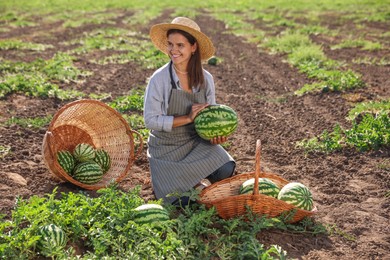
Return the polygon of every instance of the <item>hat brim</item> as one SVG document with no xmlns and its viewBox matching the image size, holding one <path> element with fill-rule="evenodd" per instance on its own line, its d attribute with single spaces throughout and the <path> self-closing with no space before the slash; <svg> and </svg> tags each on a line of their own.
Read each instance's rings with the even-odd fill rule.
<svg viewBox="0 0 390 260">
<path fill-rule="evenodd" d="M 158 49 L 167 54 L 169 54 L 167 48 L 167 31 L 171 29 L 177 29 L 185 31 L 192 35 L 196 39 L 198 43 L 199 53 L 200 51 L 201 60 L 206 60 L 214 55 L 215 49 L 211 40 L 203 33 L 199 31 L 184 25 L 167 23 L 160 24 L 153 25 L 150 31 L 150 37 L 153 43 Z"/>
</svg>

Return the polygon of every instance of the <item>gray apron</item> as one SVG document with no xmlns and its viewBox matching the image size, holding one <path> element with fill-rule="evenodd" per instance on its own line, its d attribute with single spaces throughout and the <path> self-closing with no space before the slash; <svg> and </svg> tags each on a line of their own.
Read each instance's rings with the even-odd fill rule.
<svg viewBox="0 0 390 260">
<path fill-rule="evenodd" d="M 165 202 L 171 203 L 178 198 L 174 197 L 164 197 L 169 193 L 182 193 L 188 191 L 203 179 L 208 176 L 227 162 L 235 160 L 226 152 L 222 146 L 212 144 L 208 141 L 200 138 L 196 131 L 193 123 L 190 124 L 174 128 L 169 132 L 151 130 L 148 140 L 148 157 L 150 165 L 152 184 L 155 195 L 158 199 L 163 198 Z M 176 85 L 172 79 L 172 62 L 169 69 L 170 69 L 172 88 L 170 96 L 167 114 L 173 116 L 188 115 L 194 103 L 206 103 L 206 97 L 204 87 L 198 93 L 189 93 L 184 91 L 178 90 Z"/>
</svg>

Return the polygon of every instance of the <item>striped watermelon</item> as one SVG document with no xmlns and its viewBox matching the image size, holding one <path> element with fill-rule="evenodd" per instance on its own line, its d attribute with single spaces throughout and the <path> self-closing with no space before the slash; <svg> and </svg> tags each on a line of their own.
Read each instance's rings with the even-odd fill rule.
<svg viewBox="0 0 390 260">
<path fill-rule="evenodd" d="M 59 227 L 53 224 L 49 224 L 49 225 L 42 226 L 39 230 L 39 234 L 41 237 L 37 244 L 41 251 L 46 254 L 49 253 L 57 248 L 62 248 L 66 246 L 67 241 L 65 232 Z"/>
<path fill-rule="evenodd" d="M 278 195 L 280 190 L 278 186 L 271 180 L 267 178 L 259 178 L 259 193 L 276 198 L 277 198 Z M 246 181 L 240 186 L 240 190 L 239 193 L 242 194 L 252 194 L 253 192 L 254 185 L 255 179 L 253 178 Z"/>
<path fill-rule="evenodd" d="M 238 118 L 236 112 L 231 108 L 225 105 L 210 105 L 202 110 L 198 113 L 194 120 L 195 129 L 201 138 L 208 140 L 218 136 L 222 136 L 226 137 L 232 134 L 236 129 L 238 125 Z"/>
<path fill-rule="evenodd" d="M 156 222 L 165 221 L 170 219 L 169 216 L 168 211 L 160 205 L 156 204 L 144 204 L 134 209 L 135 213 L 134 220 L 137 224 L 150 224 Z"/>
<path fill-rule="evenodd" d="M 79 143 L 75 148 L 73 152 L 73 154 L 76 160 L 80 162 L 84 162 L 89 161 L 94 159 L 95 155 L 95 150 L 93 146 L 89 144 L 85 143 Z"/>
<path fill-rule="evenodd" d="M 98 182 L 102 179 L 103 173 L 103 171 L 101 167 L 96 162 L 92 161 L 87 161 L 89 162 L 83 162 L 77 165 L 74 170 L 73 174 L 73 178 L 82 183 L 87 184 L 94 184 Z"/>
<path fill-rule="evenodd" d="M 297 182 L 291 182 L 284 186 L 280 191 L 278 197 L 278 199 L 284 201 L 297 207 L 306 210 L 311 211 L 313 208 L 313 202 L 312 195 L 310 191 L 306 186 L 301 183 Z"/>
<path fill-rule="evenodd" d="M 102 167 L 103 173 L 106 173 L 109 169 L 111 165 L 111 160 L 109 155 L 106 151 L 102 149 L 99 149 L 95 151 L 95 156 L 94 161 Z"/>
<path fill-rule="evenodd" d="M 62 150 L 57 153 L 57 160 L 58 162 L 65 172 L 71 175 L 76 164 L 76 161 L 72 154 L 68 151 L 66 150 Z"/>
</svg>

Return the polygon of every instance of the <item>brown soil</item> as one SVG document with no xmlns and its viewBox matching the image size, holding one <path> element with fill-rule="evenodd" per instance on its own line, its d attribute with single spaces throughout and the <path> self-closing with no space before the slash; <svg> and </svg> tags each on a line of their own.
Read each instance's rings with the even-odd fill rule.
<svg viewBox="0 0 390 260">
<path fill-rule="evenodd" d="M 322 224 L 336 227 L 332 235 L 315 236 L 278 231 L 267 231 L 259 234 L 258 239 L 267 246 L 273 244 L 280 245 L 291 257 L 301 259 L 390 259 L 390 224 L 389 220 L 390 208 L 389 198 L 384 195 L 390 188 L 389 159 L 390 151 L 388 147 L 376 152 L 363 153 L 350 149 L 330 154 L 314 154 L 306 156 L 303 152 L 295 148 L 296 141 L 315 136 L 326 130 L 331 130 L 337 122 L 347 128 L 352 124 L 345 119 L 355 100 L 351 97 L 359 97 L 357 101 L 367 101 L 383 97 L 389 98 L 389 84 L 390 66 L 358 65 L 351 63 L 352 58 L 367 56 L 381 58 L 389 55 L 389 51 L 373 52 L 364 52 L 358 49 L 332 51 L 328 46 L 340 40 L 316 36 L 312 40 L 324 46 L 324 50 L 330 58 L 346 62 L 351 69 L 360 73 L 367 84 L 366 88 L 345 93 L 319 93 L 298 97 L 291 93 L 311 81 L 283 61 L 283 55 L 272 55 L 259 51 L 256 45 L 247 43 L 244 39 L 225 33 L 225 25 L 207 16 L 200 16 L 197 20 L 200 26 L 214 41 L 217 51 L 216 56 L 223 58 L 223 62 L 216 66 L 204 65 L 214 76 L 217 92 L 217 101 L 230 106 L 236 110 L 240 118 L 238 131 L 231 137 L 229 151 L 237 161 L 237 174 L 253 171 L 256 139 L 262 140 L 262 169 L 278 174 L 288 180 L 302 182 L 311 189 L 318 209 L 315 219 Z M 11 146 L 11 153 L 0 159 L 0 213 L 10 214 L 17 196 L 27 197 L 49 193 L 57 186 L 61 192 L 71 191 L 76 192 L 81 189 L 69 183 L 61 183 L 51 176 L 43 161 L 41 147 L 46 128 L 37 130 L 13 125 L 0 127 L 0 145 Z M 81 69 L 94 72 L 84 82 L 67 84 L 61 83 L 61 87 L 78 89 L 90 93 L 111 92 L 113 97 L 126 94 L 132 87 L 143 85 L 153 72 L 131 63 L 120 65 L 97 65 L 89 62 L 86 56 L 79 56 L 76 65 Z M 66 47 L 61 42 L 72 40 L 86 32 L 106 25 L 89 25 L 74 29 L 63 29 L 60 22 L 30 29 L 14 28 L 9 32 L 0 33 L 0 39 L 18 37 L 41 43 L 51 44 L 56 47 L 43 52 L 0 50 L 1 56 L 6 59 L 21 61 L 31 61 L 37 58 L 51 58 L 55 51 L 66 51 Z M 14 94 L 0 100 L 0 124 L 13 116 L 19 118 L 52 115 L 61 107 L 70 101 L 62 102 L 58 100 L 34 98 Z M 128 176 L 119 184 L 122 189 L 127 190 L 137 185 L 142 185 L 142 196 L 147 200 L 154 197 L 149 181 L 149 168 L 145 150 L 137 159 Z M 334 16 L 322 17 L 322 23 L 331 27 L 343 26 L 334 22 Z M 386 31 L 389 27 L 379 23 L 370 23 L 367 28 Z M 170 21 L 169 15 L 165 14 L 150 23 Z M 115 20 L 117 27 L 128 28 L 119 18 Z M 147 33 L 149 27 L 136 29 Z M 344 25 L 348 30 L 352 25 Z"/>
</svg>

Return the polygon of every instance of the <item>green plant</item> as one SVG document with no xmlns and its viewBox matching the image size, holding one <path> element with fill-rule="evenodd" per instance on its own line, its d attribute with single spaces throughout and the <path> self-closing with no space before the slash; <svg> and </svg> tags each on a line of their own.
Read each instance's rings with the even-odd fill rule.
<svg viewBox="0 0 390 260">
<path fill-rule="evenodd" d="M 273 53 L 292 53 L 298 48 L 302 48 L 311 46 L 312 44 L 308 36 L 295 31 L 286 31 L 285 33 L 273 38 L 267 38 L 263 44 L 260 45 L 263 47 L 269 48 Z"/>
<path fill-rule="evenodd" d="M 343 135 L 343 130 L 340 125 L 337 124 L 334 128 L 332 132 L 329 133 L 329 132 L 325 130 L 322 134 L 317 137 L 315 137 L 308 139 L 303 140 L 296 143 L 296 147 L 301 148 L 303 148 L 307 153 L 314 152 L 326 152 L 326 153 L 342 149 L 344 140 Z"/>
<path fill-rule="evenodd" d="M 129 111 L 141 111 L 143 110 L 144 90 L 136 89 L 132 89 L 127 96 L 121 96 L 115 99 L 111 102 L 110 101 L 109 106 L 113 108 L 122 113 Z"/>
<path fill-rule="evenodd" d="M 328 232 L 330 235 L 335 235 L 333 234 L 339 235 L 339 236 L 344 238 L 350 241 L 356 241 L 356 237 L 353 235 L 347 233 L 342 230 L 335 224 L 331 225 L 326 225 L 326 228 Z"/>
<path fill-rule="evenodd" d="M 360 151 L 372 150 L 377 150 L 383 146 L 387 146 L 390 145 L 390 119 L 388 113 L 382 113 L 375 116 L 370 114 L 366 114 L 360 123 L 354 122 L 352 128 L 345 131 L 346 139 L 346 143 L 356 148 Z"/>
<path fill-rule="evenodd" d="M 372 42 L 367 40 L 361 39 L 347 39 L 340 43 L 340 44 L 332 46 L 332 50 L 344 48 L 362 48 L 360 49 L 371 51 L 378 50 L 382 49 L 382 45 L 380 43 L 376 42 Z"/>
<path fill-rule="evenodd" d="M 7 126 L 12 125 L 18 125 L 25 128 L 30 128 L 39 129 L 49 124 L 52 118 L 52 115 L 48 115 L 45 117 L 26 118 L 22 118 L 12 117 L 10 118 L 6 121 L 3 124 Z"/>
<path fill-rule="evenodd" d="M 7 39 L 9 40 L 4 40 L 0 41 L 0 50 L 28 50 L 39 51 L 43 51 L 49 48 L 53 48 L 53 46 L 51 45 L 38 44 L 29 42 L 24 42 L 20 40 L 15 40 Z"/>
<path fill-rule="evenodd" d="M 5 145 L 7 146 L 0 145 L 0 158 L 3 158 L 9 154 L 11 150 L 11 146 Z"/>
<path fill-rule="evenodd" d="M 351 129 L 344 130 L 338 125 L 335 126 L 332 132 L 324 131 L 320 136 L 296 142 L 296 147 L 304 149 L 304 151 L 308 153 L 313 152 L 325 152 L 327 153 L 339 150 L 345 147 L 353 147 L 360 151 L 377 150 L 390 144 L 390 121 L 388 113 L 380 113 L 375 116 L 371 114 L 365 114 L 359 122 L 354 121 Z"/>
<path fill-rule="evenodd" d="M 390 112 L 390 100 L 383 100 L 381 101 L 377 101 L 363 102 L 355 105 L 349 112 L 347 118 L 349 120 L 355 120 L 359 115 L 367 113 L 375 114 L 382 113 L 389 114 Z"/>
<path fill-rule="evenodd" d="M 365 56 L 367 57 L 358 57 L 353 59 L 352 62 L 352 63 L 359 64 L 363 64 L 379 66 L 385 66 L 390 65 L 390 59 L 387 57 L 383 57 L 379 59 L 380 58 L 375 57 L 371 57 Z"/>
</svg>

